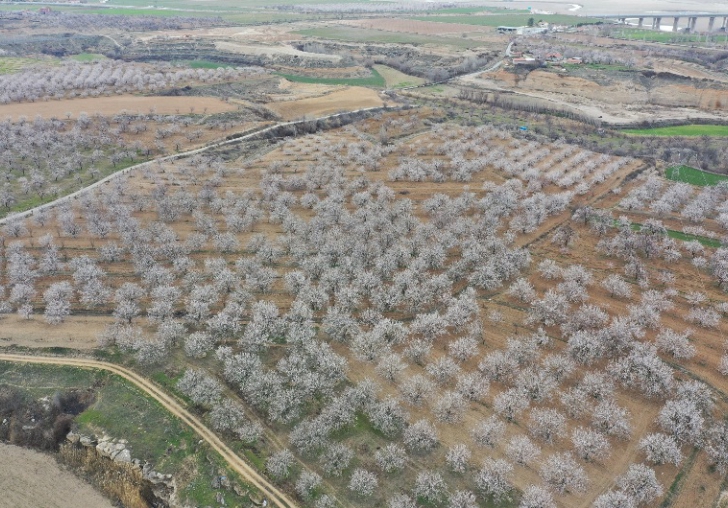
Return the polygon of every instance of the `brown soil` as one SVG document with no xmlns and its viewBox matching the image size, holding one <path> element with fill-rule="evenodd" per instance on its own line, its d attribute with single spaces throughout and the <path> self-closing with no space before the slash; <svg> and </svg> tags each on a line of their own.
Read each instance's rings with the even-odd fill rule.
<svg viewBox="0 0 728 508">
<path fill-rule="evenodd" d="M 84 112 L 90 115 L 97 113 L 104 115 L 114 115 L 125 111 L 131 113 L 146 114 L 153 110 L 159 114 L 190 113 L 190 108 L 194 108 L 194 113 L 218 113 L 237 110 L 237 105 L 228 103 L 216 98 L 204 97 L 169 97 L 122 95 L 108 97 L 65 99 L 59 101 L 51 100 L 47 102 L 20 103 L 0 105 L 0 117 L 4 118 L 8 116 L 16 119 L 21 116 L 31 119 L 38 115 L 45 117 L 66 118 L 69 112 L 74 119 L 78 114 Z"/>
<path fill-rule="evenodd" d="M 271 103 L 266 106 L 286 119 L 290 120 L 306 116 L 320 116 L 350 110 L 381 106 L 383 102 L 378 93 L 371 89 L 360 87 L 349 87 L 333 92 L 321 97 Z"/>
<path fill-rule="evenodd" d="M 113 319 L 108 316 L 84 316 L 78 315 L 70 316 L 66 322 L 58 326 L 51 326 L 45 322 L 42 315 L 35 315 L 30 320 L 26 320 L 16 315 L 10 315 L 3 318 L 0 333 L 0 347 L 15 346 L 37 348 L 60 347 L 85 350 L 97 348 L 98 344 L 98 338 L 106 326 L 112 323 Z"/>
<path fill-rule="evenodd" d="M 112 508 L 111 502 L 75 476 L 57 464 L 49 455 L 23 448 L 0 443 L 0 491 L 2 495 L 0 505 L 15 508 L 76 508 L 80 506 L 87 508 Z"/>
</svg>

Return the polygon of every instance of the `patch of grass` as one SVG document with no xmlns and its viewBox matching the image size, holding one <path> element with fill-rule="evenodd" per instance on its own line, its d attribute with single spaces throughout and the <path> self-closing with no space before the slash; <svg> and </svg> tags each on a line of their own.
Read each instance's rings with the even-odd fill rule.
<svg viewBox="0 0 728 508">
<path fill-rule="evenodd" d="M 180 62 L 194 69 L 212 69 L 228 67 L 232 67 L 232 65 L 228 64 L 211 61 L 203 60 L 190 60 L 192 61 Z"/>
<path fill-rule="evenodd" d="M 676 126 L 652 128 L 640 129 L 629 129 L 622 131 L 628 134 L 646 136 L 688 136 L 692 137 L 701 136 L 721 137 L 728 136 L 728 125 L 684 125 L 680 126 Z"/>
<path fill-rule="evenodd" d="M 387 87 L 392 88 L 398 88 L 421 85 L 426 81 L 422 78 L 408 75 L 390 67 L 383 65 L 374 65 L 373 68 L 376 71 L 385 79 Z"/>
<path fill-rule="evenodd" d="M 667 236 L 681 241 L 693 241 L 695 240 L 707 247 L 717 248 L 722 245 L 720 241 L 712 238 L 697 235 L 687 234 L 679 231 L 667 229 Z M 630 228 L 635 231 L 639 231 L 643 225 L 639 223 L 631 223 Z"/>
<path fill-rule="evenodd" d="M 324 78 L 278 73 L 279 76 L 283 77 L 292 82 L 337 85 L 360 86 L 370 86 L 383 88 L 386 84 L 385 80 L 376 69 L 371 69 L 371 77 L 361 78 Z"/>
<path fill-rule="evenodd" d="M 31 58 L 13 57 L 0 57 L 0 74 L 9 74 L 17 72 L 28 66 L 39 63 L 41 60 Z"/>
<path fill-rule="evenodd" d="M 87 62 L 100 60 L 104 60 L 107 58 L 103 55 L 94 53 L 82 53 L 80 54 L 74 55 L 70 57 L 73 61 L 74 60 L 82 62 Z"/>
<path fill-rule="evenodd" d="M 483 44 L 468 39 L 418 35 L 414 34 L 390 32 L 370 29 L 365 29 L 350 27 L 321 27 L 323 28 L 307 29 L 294 32 L 299 34 L 327 39 L 355 42 L 390 43 L 403 44 L 422 45 L 429 44 L 451 46 L 459 48 L 469 48 L 476 47 Z"/>
<path fill-rule="evenodd" d="M 99 383 L 108 378 L 108 374 L 104 371 L 84 370 L 68 367 L 62 367 L 34 364 L 26 364 L 0 361 L 0 383 L 16 387 L 22 389 L 35 397 L 42 397 L 54 394 L 59 391 L 77 389 L 84 389 Z"/>
<path fill-rule="evenodd" d="M 492 15 L 473 15 L 451 16 L 419 16 L 412 19 L 423 21 L 429 21 L 493 27 L 502 26 L 527 26 L 529 19 L 533 18 L 536 23 L 543 21 L 552 24 L 572 25 L 585 24 L 593 24 L 601 22 L 599 19 L 576 16 L 562 15 L 520 14 L 494 14 Z"/>
<path fill-rule="evenodd" d="M 672 230 L 668 230 L 668 236 L 675 239 L 683 241 L 691 241 L 696 240 L 706 247 L 717 248 L 722 246 L 721 242 L 715 239 L 701 236 L 688 234 L 677 231 Z"/>
<path fill-rule="evenodd" d="M 255 466 L 258 471 L 263 472 L 265 471 L 265 458 L 261 457 L 253 450 L 249 448 L 244 448 L 243 452 L 248 461 Z"/>
<path fill-rule="evenodd" d="M 716 185 L 722 181 L 728 180 L 728 176 L 711 173 L 687 166 L 683 165 L 668 168 L 665 175 L 667 179 L 675 181 L 690 183 L 690 184 L 698 186 L 711 186 Z"/>
<path fill-rule="evenodd" d="M 574 70 L 587 69 L 605 71 L 635 72 L 635 69 L 627 66 L 615 64 L 601 64 L 597 63 L 581 64 L 571 64 L 566 63 L 562 64 L 558 64 L 568 70 Z"/>
<path fill-rule="evenodd" d="M 651 42 L 670 43 L 682 44 L 691 43 L 708 42 L 723 43 L 726 39 L 725 34 L 709 36 L 700 34 L 679 32 L 672 32 L 660 31 L 643 28 L 620 27 L 611 31 L 610 37 L 632 40 L 639 40 Z"/>
</svg>

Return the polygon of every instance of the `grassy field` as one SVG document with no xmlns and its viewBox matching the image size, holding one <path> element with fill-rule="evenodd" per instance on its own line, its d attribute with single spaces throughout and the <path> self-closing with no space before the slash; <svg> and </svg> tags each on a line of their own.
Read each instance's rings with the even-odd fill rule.
<svg viewBox="0 0 728 508">
<path fill-rule="evenodd" d="M 24 68 L 42 61 L 38 59 L 15 57 L 0 57 L 0 74 L 8 74 L 20 71 Z"/>
<path fill-rule="evenodd" d="M 373 70 L 383 77 L 386 82 L 386 86 L 390 88 L 397 88 L 420 85 L 424 83 L 425 79 L 414 76 L 408 75 L 390 67 L 383 65 L 374 65 Z"/>
<path fill-rule="evenodd" d="M 70 58 L 77 61 L 82 62 L 88 62 L 101 60 L 105 60 L 106 58 L 104 55 L 92 53 L 82 53 L 80 54 L 71 56 Z"/>
<path fill-rule="evenodd" d="M 623 27 L 613 29 L 609 36 L 616 38 L 622 38 L 632 40 L 640 40 L 652 42 L 671 43 L 676 43 L 681 44 L 688 43 L 711 42 L 722 43 L 726 41 L 726 34 L 707 36 L 700 34 L 675 32 L 655 31 L 657 30 Z"/>
<path fill-rule="evenodd" d="M 453 23 L 495 27 L 500 26 L 526 26 L 531 18 L 537 22 L 542 20 L 552 24 L 577 25 L 577 24 L 596 23 L 600 22 L 600 19 L 566 15 L 499 14 L 495 15 L 462 15 L 444 16 L 438 15 L 424 16 L 420 16 L 413 18 L 422 21 L 430 21 L 446 23 Z"/>
<path fill-rule="evenodd" d="M 682 165 L 684 166 L 676 166 L 666 169 L 666 178 L 675 181 L 686 182 L 698 186 L 709 186 L 716 185 L 721 182 L 728 180 L 728 176 L 705 172 L 698 169 Z"/>
<path fill-rule="evenodd" d="M 684 125 L 682 126 L 677 126 L 653 128 L 641 129 L 632 129 L 624 130 L 625 133 L 633 135 L 650 136 L 714 136 L 719 137 L 728 136 L 728 125 Z"/>
<path fill-rule="evenodd" d="M 150 461 L 157 472 L 176 474 L 180 497 L 183 501 L 196 506 L 216 505 L 216 493 L 222 493 L 228 506 L 240 506 L 243 500 L 231 490 L 211 488 L 211 480 L 222 473 L 242 486 L 244 491 L 246 487 L 226 466 L 223 460 L 205 444 L 200 445 L 196 434 L 152 399 L 125 380 L 105 372 L 58 366 L 38 365 L 21 365 L 0 361 L 0 384 L 8 384 L 22 389 L 36 398 L 52 395 L 60 390 L 86 389 L 92 386 L 98 387 L 95 403 L 76 418 L 80 433 L 101 435 L 106 434 L 115 438 L 127 440 L 132 457 Z"/>
<path fill-rule="evenodd" d="M 471 40 L 459 38 L 437 37 L 428 36 L 405 33 L 399 33 L 349 27 L 326 27 L 320 28 L 301 30 L 294 33 L 327 39 L 355 42 L 390 43 L 419 45 L 430 44 L 452 46 L 459 48 L 469 48 L 478 46 L 477 42 Z M 428 21 L 431 19 L 424 19 Z"/>
<path fill-rule="evenodd" d="M 277 74 L 285 78 L 290 81 L 294 82 L 314 84 L 343 85 L 356 86 L 385 87 L 387 84 L 384 77 L 374 67 L 371 72 L 371 76 L 364 78 L 322 78 L 307 76 L 295 75 L 280 73 Z"/>
</svg>

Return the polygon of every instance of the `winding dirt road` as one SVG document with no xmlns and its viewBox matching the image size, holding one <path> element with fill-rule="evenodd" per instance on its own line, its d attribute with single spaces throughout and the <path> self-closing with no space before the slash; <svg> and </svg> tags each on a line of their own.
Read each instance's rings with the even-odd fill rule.
<svg viewBox="0 0 728 508">
<path fill-rule="evenodd" d="M 235 471 L 244 479 L 262 492 L 271 504 L 280 508 L 293 508 L 298 505 L 286 495 L 269 482 L 234 452 L 197 418 L 181 406 L 175 399 L 149 380 L 126 368 L 107 362 L 81 358 L 33 356 L 0 353 L 0 361 L 68 366 L 89 369 L 99 369 L 108 371 L 125 379 L 143 390 L 157 401 L 166 409 L 190 427 L 215 450 L 219 453 L 230 466 Z"/>
</svg>

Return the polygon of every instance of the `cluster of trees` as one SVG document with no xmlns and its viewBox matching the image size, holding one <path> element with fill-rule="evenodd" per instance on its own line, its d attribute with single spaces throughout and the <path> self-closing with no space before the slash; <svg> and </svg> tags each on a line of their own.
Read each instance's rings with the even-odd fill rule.
<svg viewBox="0 0 728 508">
<path fill-rule="evenodd" d="M 706 186 L 699 191 L 692 185 L 682 182 L 668 182 L 658 177 L 651 177 L 641 185 L 635 188 L 621 200 L 620 206 L 626 210 L 650 211 L 653 216 L 661 218 L 676 216 L 695 227 L 702 225 L 706 219 L 714 219 L 724 229 L 728 230 L 728 182 L 721 182 L 713 186 Z M 707 233 L 704 229 L 701 233 Z"/>
<path fill-rule="evenodd" d="M 162 155 L 171 150 L 178 150 L 201 137 L 204 129 L 228 130 L 238 122 L 257 117 L 254 113 L 245 111 L 232 118 L 209 117 L 202 120 L 194 116 L 121 113 L 111 117 L 93 114 L 80 113 L 76 119 L 64 118 L 43 119 L 40 115 L 32 120 L 21 117 L 16 121 L 6 120 L 0 121 L 0 216 L 25 201 L 44 200 L 64 194 L 96 180 L 122 163 L 129 163 L 155 155 Z M 13 238 L 19 235 L 9 230 L 7 237 Z"/>
<path fill-rule="evenodd" d="M 4 104 L 16 102 L 83 97 L 93 97 L 111 93 L 127 93 L 158 90 L 192 82 L 211 83 L 227 82 L 265 73 L 264 69 L 256 67 L 220 67 L 213 69 L 196 69 L 176 67 L 169 64 L 143 64 L 110 60 L 88 63 L 64 62 L 59 65 L 25 69 L 16 73 L 0 75 L 0 103 Z"/>
<path fill-rule="evenodd" d="M 91 26 L 98 28 L 110 29 L 121 32 L 132 32 L 166 30 L 174 30 L 204 28 L 228 25 L 221 17 L 157 16 L 156 15 L 144 16 L 110 15 L 81 13 L 53 10 L 44 14 L 37 11 L 24 11 L 23 17 L 46 26 L 78 29 L 78 27 Z"/>
<path fill-rule="evenodd" d="M 679 381 L 663 355 L 678 363 L 696 354 L 689 331 L 664 328 L 661 317 L 672 310 L 679 295 L 671 286 L 659 291 L 648 286 L 652 272 L 645 259 L 679 259 L 695 246 L 674 244 L 658 221 L 646 221 L 639 230 L 605 210 L 577 207 L 569 225 L 556 231 L 557 242 L 566 248 L 577 227 L 600 236 L 599 249 L 624 261 L 624 276 L 616 273 L 601 277 L 585 266 L 544 260 L 531 270 L 530 251 L 517 245 L 518 234 L 535 230 L 547 217 L 564 213 L 574 194 L 550 186 L 560 180 L 526 178 L 513 166 L 539 151 L 538 157 L 573 157 L 568 148 L 531 146 L 489 129 L 433 129 L 429 143 L 383 146 L 351 127 L 358 140 L 348 143 L 337 136 L 309 136 L 282 144 L 285 161 L 273 157 L 252 163 L 229 163 L 211 154 L 144 171 L 134 187 L 124 178 L 54 211 L 7 224 L 1 310 L 29 318 L 40 310 L 50 324 L 87 309 L 112 315 L 115 321 L 101 341 L 134 355 L 140 363 L 162 363 L 174 349 L 218 367 L 218 372 L 188 369 L 177 387 L 207 413 L 213 427 L 233 439 L 254 443 L 262 433 L 258 420 L 288 430 L 288 447 L 268 457 L 265 468 L 276 481 L 287 482 L 305 501 L 328 507 L 332 499 L 320 492 L 324 477 L 342 477 L 353 497 L 385 501 L 376 496 L 391 475 L 405 475 L 408 460 L 429 463 L 410 479 L 406 490 L 388 499 L 389 507 L 413 506 L 415 499 L 461 507 L 510 495 L 518 468 L 532 468 L 542 482 L 525 490 L 521 506 L 553 506 L 555 496 L 589 490 L 588 469 L 607 460 L 615 444 L 633 437 L 631 413 L 619 400 L 620 392 L 664 402 L 648 436 L 635 436 L 648 464 L 681 463 L 681 446 L 703 446 L 718 468 L 728 465 L 728 430 L 714 419 L 715 404 L 710 388 L 697 381 Z M 416 203 L 370 175 L 393 162 L 415 169 L 442 159 L 445 181 L 467 182 L 450 173 L 448 158 L 467 166 L 490 155 L 482 144 L 511 146 L 487 164 L 505 180 L 452 194 L 434 193 Z M 635 505 L 651 503 L 663 489 L 648 465 L 634 464 L 600 503 L 622 498 Z M 500 292 L 508 309 L 523 307 L 527 331 L 512 334 L 499 349 L 490 339 L 489 327 L 502 321 L 496 306 L 480 298 Z M 688 294 L 695 326 L 713 325 L 714 317 L 702 294 Z M 376 451 L 351 444 L 346 437 L 354 428 L 375 428 Z M 595 292 L 628 302 L 622 315 L 590 298 Z M 84 237 L 93 239 L 94 248 L 68 250 L 58 243 Z M 462 440 L 445 448 L 442 431 L 457 425 Z M 257 180 L 258 188 L 226 188 L 226 182 L 244 177 Z M 484 404 L 493 411 L 486 418 L 465 418 L 472 406 Z M 371 373 L 370 379 L 346 382 L 352 365 Z M 248 409 L 223 396 L 223 383 L 236 392 Z M 467 489 L 452 489 L 449 475 L 460 475 Z M 725 254 L 716 252 L 713 264 L 720 271 Z M 30 235 L 39 226 L 53 231 L 47 236 Z M 312 466 L 300 470 L 297 456 Z M 599 164 L 619 164 L 604 157 Z"/>
</svg>

